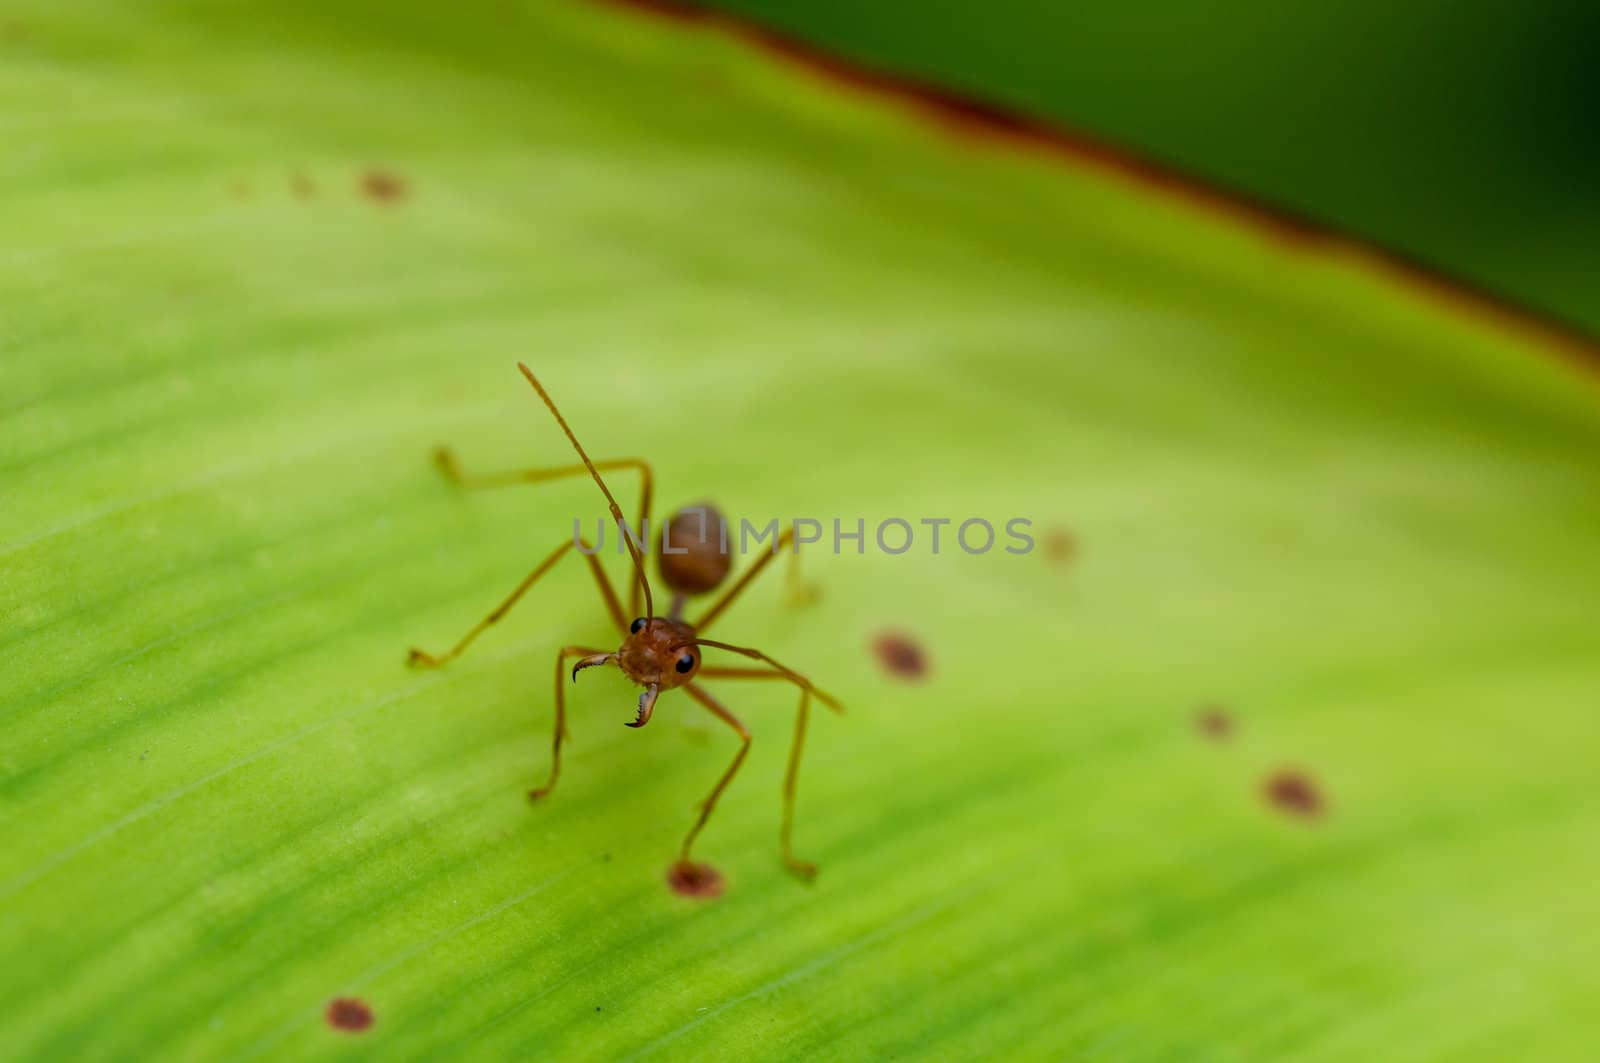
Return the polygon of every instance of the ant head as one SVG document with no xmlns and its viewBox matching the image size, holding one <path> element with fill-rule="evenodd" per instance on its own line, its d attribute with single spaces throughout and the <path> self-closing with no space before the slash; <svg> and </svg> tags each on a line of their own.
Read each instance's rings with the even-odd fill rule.
<svg viewBox="0 0 1600 1063">
<path fill-rule="evenodd" d="M 653 618 L 639 618 L 633 621 L 628 635 L 616 655 L 618 665 L 628 678 L 637 684 L 669 690 L 689 682 L 698 671 L 701 661 L 699 649 L 694 645 L 695 633 L 691 626 L 681 621 L 658 616 Z"/>
<path fill-rule="evenodd" d="M 661 579 L 675 592 L 688 596 L 706 593 L 714 589 L 727 577 L 732 565 L 731 553 L 727 545 L 727 524 L 721 513 L 709 503 L 699 503 L 683 508 L 671 517 L 663 536 L 663 548 L 656 558 Z"/>
<path fill-rule="evenodd" d="M 699 670 L 701 659 L 693 628 L 684 622 L 664 617 L 641 617 L 632 622 L 628 635 L 617 652 L 596 654 L 578 661 L 572 670 L 573 681 L 584 669 L 615 663 L 629 680 L 646 688 L 639 698 L 636 718 L 626 726 L 638 728 L 649 722 L 657 698 L 662 691 L 672 689 L 691 681 Z"/>
</svg>

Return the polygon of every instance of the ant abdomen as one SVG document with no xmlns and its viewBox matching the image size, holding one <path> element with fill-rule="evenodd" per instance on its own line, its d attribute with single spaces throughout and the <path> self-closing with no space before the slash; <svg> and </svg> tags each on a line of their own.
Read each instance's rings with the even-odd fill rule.
<svg viewBox="0 0 1600 1063">
<path fill-rule="evenodd" d="M 663 548 L 658 554 L 658 568 L 661 578 L 676 594 L 687 596 L 703 594 L 716 588 L 725 580 L 732 566 L 732 555 L 728 540 L 726 520 L 711 503 L 697 503 L 682 508 L 670 518 L 663 535 Z"/>
</svg>

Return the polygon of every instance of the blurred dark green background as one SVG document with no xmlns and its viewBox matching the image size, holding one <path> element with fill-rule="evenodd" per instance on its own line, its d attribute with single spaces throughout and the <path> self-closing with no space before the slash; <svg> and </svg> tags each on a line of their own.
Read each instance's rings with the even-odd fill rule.
<svg viewBox="0 0 1600 1063">
<path fill-rule="evenodd" d="M 945 3 L 909 0 L 713 0 L 712 6 L 743 15 L 872 67 L 914 76 L 1058 121 L 1237 191 L 1372 240 L 1596 334 L 1600 329 L 1600 63 L 1600 3 L 1548 0 L 1528 4 L 1474 0 L 1358 0 L 1308 4 L 1247 0 L 1222 5 L 1174 0 L 994 0 Z"/>
</svg>

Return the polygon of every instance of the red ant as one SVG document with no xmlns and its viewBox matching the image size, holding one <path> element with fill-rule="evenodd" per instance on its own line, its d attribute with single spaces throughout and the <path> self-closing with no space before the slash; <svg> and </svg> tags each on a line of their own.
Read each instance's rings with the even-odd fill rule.
<svg viewBox="0 0 1600 1063">
<path fill-rule="evenodd" d="M 676 593 L 670 616 L 657 616 L 642 554 L 599 470 L 634 469 L 642 476 L 638 534 L 645 537 L 654 480 L 650 464 L 638 458 L 592 462 L 544 387 L 523 363 L 517 366 L 538 393 L 582 459 L 582 464 L 522 470 L 469 477 L 461 472 L 449 450 L 441 449 L 435 456 L 446 475 L 462 486 L 486 487 L 549 481 L 589 473 L 599 486 L 628 551 L 637 577 L 629 593 L 630 612 L 637 614 L 642 592 L 644 612 L 629 624 L 594 546 L 576 535 L 562 543 L 513 589 L 512 593 L 441 657 L 412 648 L 409 663 L 422 667 L 440 667 L 461 654 L 483 631 L 503 618 L 525 593 L 576 545 L 591 568 L 608 613 L 624 638 L 615 652 L 581 646 L 563 646 L 556 659 L 554 736 L 549 780 L 528 794 L 535 801 L 550 794 L 559 776 L 562 744 L 566 736 L 563 676 L 568 658 L 578 658 L 571 670 L 573 682 L 585 668 L 615 664 L 628 679 L 643 687 L 634 719 L 625 725 L 637 729 L 649 723 L 659 694 L 679 687 L 739 735 L 741 748 L 708 797 L 683 842 L 675 870 L 692 878 L 702 872 L 690 860 L 691 848 L 747 754 L 752 737 L 744 724 L 695 681 L 699 679 L 783 680 L 801 690 L 797 719 L 784 784 L 780 846 L 785 863 L 795 874 L 810 880 L 817 867 L 792 855 L 791 840 L 796 784 L 812 696 L 837 712 L 843 705 L 801 675 L 758 650 L 707 639 L 703 633 L 793 539 L 793 527 L 788 529 L 692 624 L 681 617 L 686 597 L 713 591 L 726 577 L 732 565 L 725 544 L 725 522 L 710 506 L 691 507 L 673 516 L 665 540 L 684 544 L 659 554 L 659 576 Z M 763 662 L 763 667 L 702 665 L 700 649 L 721 649 Z M 685 534 L 691 514 L 702 522 L 698 545 Z M 707 524 L 716 530 L 714 537 L 704 534 Z"/>
</svg>

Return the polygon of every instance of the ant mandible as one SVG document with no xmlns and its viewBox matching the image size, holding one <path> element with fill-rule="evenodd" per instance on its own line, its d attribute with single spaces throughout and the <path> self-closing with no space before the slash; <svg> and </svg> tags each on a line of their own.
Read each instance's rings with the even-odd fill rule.
<svg viewBox="0 0 1600 1063">
<path fill-rule="evenodd" d="M 469 477 L 462 473 L 448 449 L 435 455 L 446 475 L 462 486 L 483 487 L 543 482 L 590 473 L 603 494 L 636 571 L 629 595 L 630 613 L 638 614 L 642 593 L 644 613 L 629 623 L 594 546 L 578 536 L 568 538 L 526 576 L 503 601 L 444 654 L 437 656 L 412 648 L 408 661 L 418 667 L 441 667 L 462 654 L 481 633 L 504 617 L 532 586 L 576 545 L 588 563 L 609 614 L 624 639 L 615 652 L 584 646 L 565 646 L 557 654 L 555 674 L 555 715 L 550 776 L 546 784 L 529 792 L 533 801 L 551 793 L 559 776 L 563 741 L 567 738 L 563 681 L 568 659 L 578 658 L 570 670 L 573 682 L 584 668 L 615 664 L 629 680 L 644 688 L 629 728 L 641 728 L 649 722 L 660 693 L 679 688 L 739 734 L 740 749 L 703 804 L 680 849 L 678 868 L 694 875 L 691 848 L 747 755 L 752 733 L 696 680 L 784 680 L 799 688 L 800 700 L 784 784 L 780 844 L 784 861 L 791 871 L 809 881 L 817 866 L 794 857 L 791 841 L 797 778 L 812 697 L 837 712 L 843 705 L 799 674 L 759 650 L 704 638 L 704 632 L 787 545 L 793 551 L 793 527 L 788 529 L 692 624 L 681 617 L 686 597 L 712 591 L 725 579 L 731 567 L 720 514 L 708 506 L 691 507 L 675 515 L 668 524 L 667 541 L 688 539 L 682 532 L 691 513 L 701 518 L 699 541 L 659 554 L 659 574 L 675 594 L 670 616 L 656 615 L 644 558 L 599 470 L 637 470 L 642 481 L 637 531 L 645 537 L 652 495 L 653 470 L 642 458 L 591 461 L 544 387 L 524 363 L 517 366 L 541 398 L 581 458 L 583 464 L 530 469 Z M 760 667 L 703 665 L 700 650 L 706 648 L 725 650 L 763 663 Z M 708 522 L 719 530 L 713 541 L 704 534 Z"/>
</svg>

